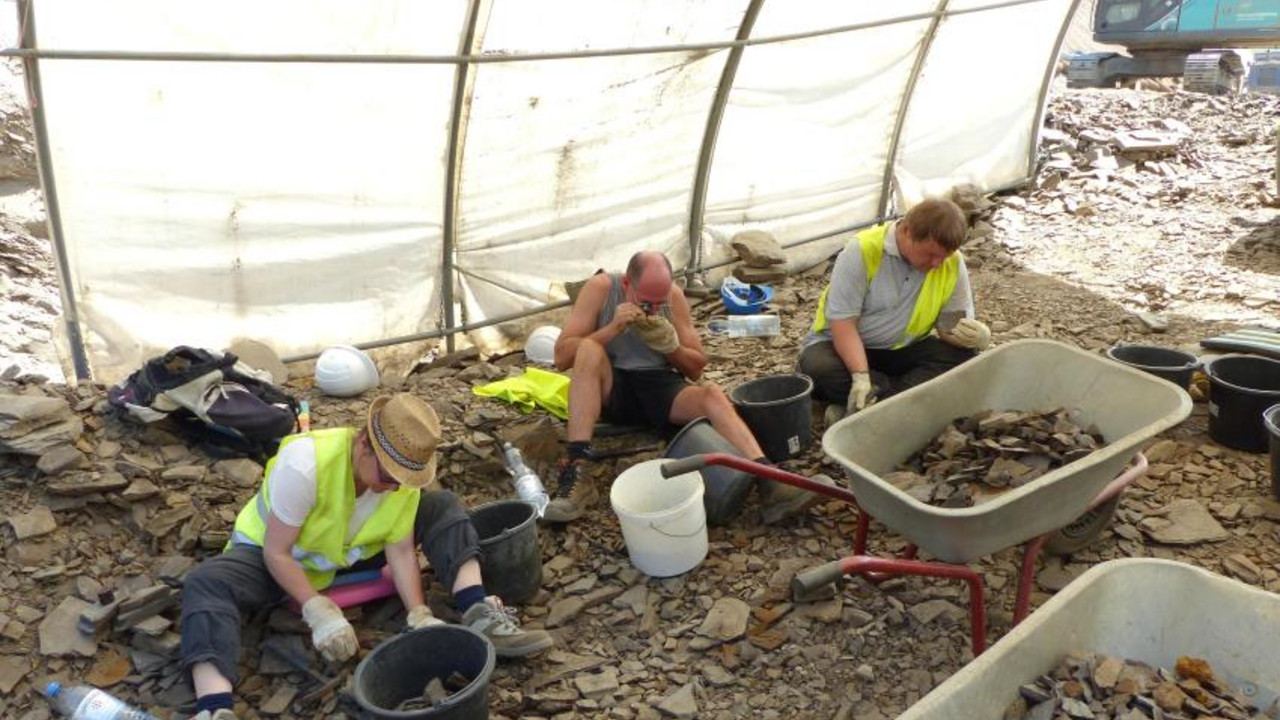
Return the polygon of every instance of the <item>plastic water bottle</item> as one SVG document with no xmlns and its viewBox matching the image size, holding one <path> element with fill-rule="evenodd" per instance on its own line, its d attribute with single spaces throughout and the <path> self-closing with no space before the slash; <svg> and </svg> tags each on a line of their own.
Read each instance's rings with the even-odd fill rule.
<svg viewBox="0 0 1280 720">
<path fill-rule="evenodd" d="M 549 502 L 549 497 L 541 481 L 536 473 L 526 465 L 519 449 L 509 442 L 504 442 L 503 451 L 506 467 L 513 479 L 513 484 L 517 494 L 521 499 L 534 504 L 538 517 L 542 517 Z"/>
<path fill-rule="evenodd" d="M 726 318 L 716 318 L 711 320 L 708 327 L 713 334 L 724 335 L 731 337 L 762 337 L 775 336 L 780 333 L 780 321 L 779 316 L 772 314 L 759 314 L 757 315 L 731 315 Z"/>
<path fill-rule="evenodd" d="M 160 720 L 156 716 L 139 709 L 133 708 L 122 701 L 99 689 L 87 686 L 75 686 L 65 687 L 57 681 L 48 683 L 44 693 L 57 713 L 71 720 Z"/>
</svg>

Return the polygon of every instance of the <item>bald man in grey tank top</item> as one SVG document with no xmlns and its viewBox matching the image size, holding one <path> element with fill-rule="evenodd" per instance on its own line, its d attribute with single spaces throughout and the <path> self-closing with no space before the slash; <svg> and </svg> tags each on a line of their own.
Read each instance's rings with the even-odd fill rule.
<svg viewBox="0 0 1280 720">
<path fill-rule="evenodd" d="M 659 252 L 642 252 L 632 256 L 625 273 L 599 273 L 585 283 L 555 345 L 555 364 L 559 370 L 572 370 L 567 435 L 570 449 L 560 468 L 557 488 L 543 518 L 550 523 L 575 521 L 598 497 L 598 490 L 580 466 L 592 456 L 590 445 L 595 424 L 601 417 L 621 424 L 644 424 L 661 430 L 703 417 L 747 458 L 765 460 L 763 451 L 721 388 L 713 385 L 694 385 L 708 362 L 682 289 L 673 283 L 670 261 Z M 767 483 L 766 518 L 779 519 L 809 507 L 818 498 L 777 483 Z"/>
</svg>

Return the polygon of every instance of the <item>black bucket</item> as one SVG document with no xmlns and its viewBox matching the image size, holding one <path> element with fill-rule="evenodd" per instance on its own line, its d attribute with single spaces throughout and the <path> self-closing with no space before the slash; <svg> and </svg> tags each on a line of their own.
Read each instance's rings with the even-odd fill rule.
<svg viewBox="0 0 1280 720">
<path fill-rule="evenodd" d="M 535 506 L 523 500 L 513 499 L 488 503 L 469 510 L 472 522 L 478 534 L 481 553 L 480 563 L 486 591 L 500 597 L 505 603 L 518 605 L 528 602 L 537 592 L 541 585 L 543 571 L 540 544 L 537 531 L 537 515 Z"/>
<path fill-rule="evenodd" d="M 754 476 L 740 471 L 720 466 L 711 466 L 700 470 L 704 484 L 704 504 L 708 525 L 726 525 L 742 508 L 755 480 Z M 679 459 L 695 455 L 718 452 L 742 457 L 742 453 L 717 432 L 707 418 L 697 418 L 681 429 L 666 448 L 663 457 L 669 459 Z"/>
<path fill-rule="evenodd" d="M 807 375 L 790 374 L 764 377 L 738 385 L 729 392 L 731 400 L 761 446 L 766 456 L 775 463 L 782 462 L 803 452 L 812 441 L 811 416 L 813 381 Z"/>
<path fill-rule="evenodd" d="M 480 633 L 467 627 L 452 625 L 437 625 L 394 636 L 381 643 L 358 664 L 353 679 L 353 695 L 357 702 L 371 717 L 398 720 L 429 718 L 436 720 L 486 720 L 489 716 L 488 688 L 496 657 L 492 643 Z M 472 680 L 467 686 L 433 707 L 420 710 L 399 711 L 394 709 L 406 700 L 421 697 L 428 682 L 435 677 L 445 682 L 455 671 Z"/>
<path fill-rule="evenodd" d="M 1273 496 L 1280 500 L 1280 403 L 1269 408 L 1264 414 L 1264 425 L 1269 436 L 1270 462 L 1270 470 Z"/>
<path fill-rule="evenodd" d="M 1189 353 L 1163 347 L 1144 345 L 1118 345 L 1107 350 L 1107 356 L 1113 360 L 1172 382 L 1185 390 L 1189 389 L 1193 374 L 1199 365 L 1199 361 L 1197 357 Z"/>
<path fill-rule="evenodd" d="M 1251 452 L 1265 452 L 1269 444 L 1262 414 L 1271 406 L 1280 403 L 1280 361 L 1249 355 L 1229 355 L 1214 359 L 1205 365 L 1205 370 L 1210 382 L 1210 408 L 1209 430 L 1213 439 L 1226 446 Z"/>
</svg>

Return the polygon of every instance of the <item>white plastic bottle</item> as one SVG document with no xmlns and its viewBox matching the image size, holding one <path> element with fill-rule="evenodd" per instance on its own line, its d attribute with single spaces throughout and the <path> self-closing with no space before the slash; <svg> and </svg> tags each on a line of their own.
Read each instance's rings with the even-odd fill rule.
<svg viewBox="0 0 1280 720">
<path fill-rule="evenodd" d="M 534 505 L 538 517 L 542 517 L 549 502 L 549 497 L 541 481 L 536 473 L 526 465 L 519 449 L 509 442 L 504 442 L 503 451 L 506 468 L 511 476 L 517 494 L 521 499 Z"/>
<path fill-rule="evenodd" d="M 756 315 L 731 315 L 726 318 L 715 318 L 709 324 L 709 330 L 714 334 L 721 334 L 730 337 L 762 337 L 775 336 L 780 333 L 780 321 L 779 316 L 772 314 L 758 314 Z"/>
<path fill-rule="evenodd" d="M 99 689 L 87 686 L 75 686 L 65 687 L 57 681 L 48 683 L 44 693 L 54 709 L 60 716 L 73 720 L 160 720 L 153 715 L 142 710 L 131 707 L 122 701 Z"/>
</svg>

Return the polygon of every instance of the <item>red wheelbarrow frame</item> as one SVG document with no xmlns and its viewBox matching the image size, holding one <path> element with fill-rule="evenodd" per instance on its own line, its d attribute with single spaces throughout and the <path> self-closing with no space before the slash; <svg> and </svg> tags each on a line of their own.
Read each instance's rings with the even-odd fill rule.
<svg viewBox="0 0 1280 720">
<path fill-rule="evenodd" d="M 865 555 L 870 517 L 859 505 L 853 491 L 824 484 L 800 475 L 725 453 L 706 453 L 668 462 L 661 467 L 663 477 L 670 477 L 716 465 L 727 467 L 853 505 L 858 518 L 853 555 L 802 571 L 792 581 L 792 593 L 799 598 L 847 575 L 857 574 L 876 584 L 897 575 L 907 575 L 961 579 L 968 585 L 970 597 L 971 643 L 974 657 L 986 649 L 985 587 L 981 574 L 967 565 L 915 560 L 917 546 L 909 543 L 899 558 L 884 558 Z M 1028 615 L 1032 582 L 1035 575 L 1035 563 L 1050 532 L 1024 542 L 1013 620 L 1015 626 Z M 1107 503 L 1148 472 L 1148 460 L 1139 451 L 1124 473 L 1104 487 L 1086 508 L 1087 512 Z"/>
</svg>

